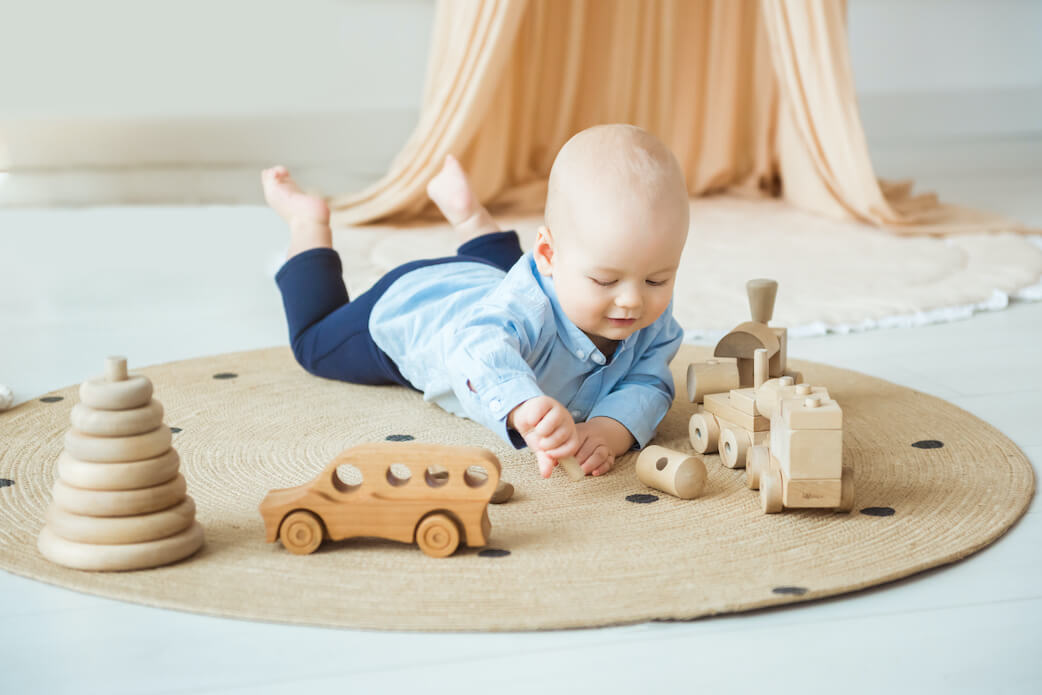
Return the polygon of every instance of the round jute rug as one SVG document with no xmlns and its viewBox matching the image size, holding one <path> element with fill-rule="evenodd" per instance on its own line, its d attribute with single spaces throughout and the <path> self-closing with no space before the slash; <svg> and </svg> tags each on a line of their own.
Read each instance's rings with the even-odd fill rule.
<svg viewBox="0 0 1042 695">
<path fill-rule="evenodd" d="M 945 401 L 851 371 L 797 362 L 808 380 L 828 386 L 845 411 L 844 458 L 855 470 L 856 500 L 852 514 L 805 510 L 762 515 L 756 494 L 745 487 L 743 471 L 723 468 L 715 455 L 706 458 L 709 477 L 703 497 L 685 502 L 645 487 L 636 478 L 632 453 L 609 476 L 573 483 L 559 470 L 549 481 L 539 478 L 530 452 L 512 450 L 479 425 L 447 414 L 404 388 L 354 386 L 305 375 L 284 347 L 182 361 L 139 370 L 155 383 L 207 541 L 202 551 L 182 563 L 150 570 L 120 573 L 79 572 L 50 564 L 35 549 L 77 389 L 69 386 L 0 415 L 0 567 L 11 572 L 84 592 L 152 605 L 222 616 L 345 627 L 408 630 L 520 630 L 595 626 L 649 620 L 683 619 L 821 598 L 882 583 L 962 558 L 995 540 L 1022 515 L 1035 489 L 1030 462 L 1003 434 Z M 296 556 L 266 541 L 258 504 L 268 490 L 307 482 L 342 449 L 364 441 L 409 440 L 486 446 L 497 454 L 517 491 L 510 503 L 490 507 L 491 544 L 483 549 L 464 549 L 448 559 L 429 558 L 414 546 L 372 539 L 327 543 L 311 556 Z M 685 366 L 709 350 L 685 346 L 673 365 L 679 396 L 660 428 L 656 443 L 690 452 L 686 423 L 692 410 L 683 391 Z"/>
</svg>

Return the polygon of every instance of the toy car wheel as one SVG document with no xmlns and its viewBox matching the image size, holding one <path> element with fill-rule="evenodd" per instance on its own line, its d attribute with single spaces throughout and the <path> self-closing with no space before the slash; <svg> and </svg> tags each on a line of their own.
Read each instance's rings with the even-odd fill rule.
<svg viewBox="0 0 1042 695">
<path fill-rule="evenodd" d="M 750 438 L 745 432 L 728 427 L 721 429 L 719 437 L 719 446 L 721 461 L 727 468 L 743 468 L 746 464 L 746 455 L 750 445 Z"/>
<path fill-rule="evenodd" d="M 284 547 L 292 553 L 300 555 L 305 555 L 314 552 L 320 545 L 323 539 L 323 526 L 321 520 L 312 512 L 300 510 L 289 514 L 284 520 L 280 529 L 280 539 Z"/>
<path fill-rule="evenodd" d="M 455 522 L 447 514 L 435 513 L 424 518 L 418 525 L 416 531 L 416 541 L 422 551 L 429 556 L 439 558 L 446 557 L 452 554 L 457 549 L 460 539 L 459 530 Z"/>
<path fill-rule="evenodd" d="M 775 468 L 772 468 L 761 473 L 760 478 L 760 500 L 762 509 L 765 514 L 769 514 L 781 512 L 783 508 L 781 471 Z"/>
<path fill-rule="evenodd" d="M 837 510 L 844 512 L 849 512 L 853 509 L 854 503 L 854 489 L 853 470 L 850 468 L 843 468 L 841 480 L 841 500 Z"/>
<path fill-rule="evenodd" d="M 746 468 L 746 482 L 749 489 L 755 490 L 759 488 L 761 476 L 769 469 L 770 457 L 770 453 L 767 446 L 752 446 L 747 453 Z"/>
<path fill-rule="evenodd" d="M 691 416 L 689 423 L 689 434 L 691 445 L 696 452 L 702 454 L 716 452 L 720 431 L 718 422 L 715 416 L 700 409 Z"/>
</svg>

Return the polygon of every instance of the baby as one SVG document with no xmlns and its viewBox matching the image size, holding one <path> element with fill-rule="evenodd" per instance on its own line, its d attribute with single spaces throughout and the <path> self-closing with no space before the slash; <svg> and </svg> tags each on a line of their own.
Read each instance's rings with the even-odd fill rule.
<svg viewBox="0 0 1042 695">
<path fill-rule="evenodd" d="M 292 229 L 288 259 L 275 277 L 282 294 L 294 355 L 306 370 L 319 376 L 366 384 L 400 384 L 414 388 L 445 409 L 483 424 L 520 449 L 525 443 L 535 451 L 541 476 L 548 477 L 559 460 L 574 455 L 586 474 L 601 475 L 611 470 L 616 456 L 648 442 L 673 401 L 674 387 L 669 365 L 682 340 L 682 329 L 671 314 L 673 287 L 689 224 L 688 193 L 676 158 L 660 141 L 641 129 L 626 125 L 601 125 L 577 133 L 559 151 L 550 174 L 545 212 L 532 252 L 522 253 L 516 233 L 501 230 L 476 199 L 460 166 L 451 156 L 426 190 L 456 231 L 461 244 L 455 256 L 409 262 L 389 272 L 366 292 L 349 302 L 339 257 L 333 250 L 328 208 L 320 198 L 302 193 L 282 166 L 261 173 L 266 201 Z"/>
</svg>

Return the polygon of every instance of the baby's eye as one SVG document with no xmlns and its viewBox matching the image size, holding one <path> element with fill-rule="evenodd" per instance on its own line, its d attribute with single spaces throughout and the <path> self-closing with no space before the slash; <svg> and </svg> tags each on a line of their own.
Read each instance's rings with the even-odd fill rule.
<svg viewBox="0 0 1042 695">
<path fill-rule="evenodd" d="M 656 281 L 646 280 L 646 284 L 653 287 L 658 287 L 667 284 L 668 280 Z"/>
<path fill-rule="evenodd" d="M 613 285 L 617 282 L 616 280 L 604 281 L 598 279 L 593 277 L 589 277 L 595 284 L 606 287 Z"/>
</svg>

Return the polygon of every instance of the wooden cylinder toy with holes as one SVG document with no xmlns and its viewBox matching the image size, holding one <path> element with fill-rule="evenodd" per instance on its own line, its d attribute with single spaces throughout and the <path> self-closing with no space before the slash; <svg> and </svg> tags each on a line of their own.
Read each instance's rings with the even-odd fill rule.
<svg viewBox="0 0 1042 695">
<path fill-rule="evenodd" d="M 688 454 L 656 445 L 651 445 L 642 450 L 637 458 L 636 469 L 638 479 L 645 485 L 683 499 L 691 499 L 700 496 L 704 489 L 707 474 L 705 465 L 700 456 Z"/>
<path fill-rule="evenodd" d="M 194 554 L 204 543 L 203 529 L 195 520 L 195 505 L 188 493 L 177 453 L 172 447 L 171 429 L 163 423 L 163 407 L 152 397 L 153 385 L 145 376 L 128 374 L 124 357 L 108 357 L 103 376 L 84 381 L 80 389 L 81 402 L 75 405 L 70 415 L 71 428 L 65 435 L 65 448 L 57 460 L 57 475 L 46 523 L 38 538 L 38 549 L 48 560 L 74 569 L 100 571 L 145 569 L 176 562 Z"/>
</svg>

